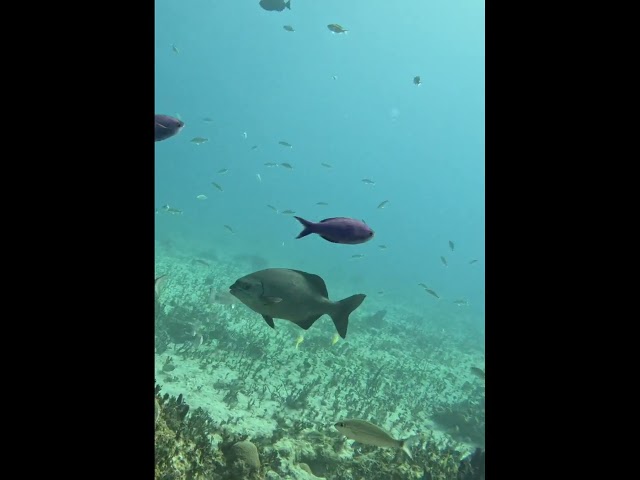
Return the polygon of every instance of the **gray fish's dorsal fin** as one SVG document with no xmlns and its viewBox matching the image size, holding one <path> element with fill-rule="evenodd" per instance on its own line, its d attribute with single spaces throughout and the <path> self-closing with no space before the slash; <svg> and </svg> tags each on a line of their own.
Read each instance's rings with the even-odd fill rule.
<svg viewBox="0 0 640 480">
<path fill-rule="evenodd" d="M 293 269 L 291 270 L 303 276 L 309 284 L 311 284 L 315 290 L 326 298 L 328 298 L 328 291 L 326 285 L 324 281 L 320 276 L 302 271 Z"/>
<path fill-rule="evenodd" d="M 271 328 L 275 329 L 274 319 L 271 317 L 266 315 L 262 315 L 264 319 Z"/>
</svg>

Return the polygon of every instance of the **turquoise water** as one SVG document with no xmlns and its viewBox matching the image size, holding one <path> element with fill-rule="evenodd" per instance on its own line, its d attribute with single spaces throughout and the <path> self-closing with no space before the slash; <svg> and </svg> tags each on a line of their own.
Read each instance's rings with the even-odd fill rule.
<svg viewBox="0 0 640 480">
<path fill-rule="evenodd" d="M 172 1 L 156 0 L 156 112 L 181 116 L 187 125 L 177 137 L 156 144 L 156 205 L 168 204 L 185 211 L 184 216 L 156 216 L 157 237 L 179 234 L 212 246 L 259 254 L 281 266 L 304 269 L 332 278 L 332 283 L 357 281 L 360 287 L 409 304 L 431 306 L 435 300 L 416 285 L 423 281 L 444 300 L 466 299 L 480 320 L 484 313 L 484 2 L 408 0 L 404 2 L 292 1 L 292 10 L 265 12 L 256 2 Z M 269 204 L 315 221 L 334 216 L 347 216 L 365 220 L 377 233 L 373 241 L 359 246 L 334 245 L 314 236 L 294 241 L 301 226 L 289 215 L 277 215 L 265 205 Z M 342 36 L 328 31 L 328 23 L 338 23 L 350 31 Z M 267 162 L 290 162 L 294 170 L 263 166 Z M 189 141 L 198 135 L 210 141 L 198 146 Z M 420 74 L 423 84 L 417 88 L 411 80 Z M 281 139 L 294 145 L 290 150 L 277 144 Z M 375 187 L 361 183 L 363 177 L 376 181 Z M 211 187 L 212 180 L 223 186 L 224 193 Z M 285 32 L 282 25 L 293 25 L 295 32 Z M 383 200 L 390 200 L 386 208 L 376 209 Z M 232 239 L 223 224 L 237 232 Z M 448 241 L 455 241 L 455 253 L 449 250 Z M 357 261 L 350 259 L 353 254 L 366 255 Z M 226 175 L 215 174 L 222 168 L 230 169 Z M 448 267 L 443 265 L 439 256 L 446 256 Z M 332 165 L 331 170 L 321 166 L 321 161 Z M 195 199 L 205 193 L 207 202 Z M 314 205 L 322 200 L 330 206 Z"/>
<path fill-rule="evenodd" d="M 261 455 L 267 478 L 306 478 L 297 462 L 305 462 L 328 479 L 383 479 L 454 478 L 459 460 L 484 442 L 485 194 L 484 149 L 484 2 L 472 0 L 407 0 L 400 2 L 328 0 L 291 0 L 291 10 L 268 12 L 252 1 L 156 0 L 155 112 L 181 118 L 186 125 L 178 135 L 155 144 L 156 278 L 166 274 L 166 291 L 156 287 L 156 373 L 164 395 L 179 396 L 211 415 L 221 443 L 210 448 L 222 459 L 224 443 L 251 436 Z M 321 275 L 333 301 L 364 292 L 367 300 L 351 314 L 347 340 L 337 339 L 330 319 L 322 318 L 307 331 L 281 319 L 272 330 L 258 314 L 241 305 L 213 299 L 212 293 L 225 291 L 238 278 L 266 266 L 295 269 Z M 351 445 L 344 451 L 332 422 L 347 417 L 363 418 L 390 430 L 398 438 L 421 435 L 410 459 L 399 460 L 386 452 Z M 311 221 L 344 216 L 363 220 L 376 232 L 372 241 L 358 245 L 333 244 L 316 235 L 295 239 L 302 227 L 285 209 Z M 156 421 L 156 456 L 171 463 L 175 446 L 158 432 L 170 426 L 171 402 L 166 400 Z M 305 406 L 284 404 L 280 392 L 306 388 Z M 193 478 L 211 478 L 211 472 L 226 471 L 224 478 L 245 478 L 219 463 Z M 367 463 L 371 458 L 385 467 L 372 476 Z M 326 26 L 337 22 L 349 32 L 335 35 Z M 179 215 L 165 212 L 165 205 L 180 210 Z M 450 450 L 459 455 L 449 462 Z"/>
</svg>

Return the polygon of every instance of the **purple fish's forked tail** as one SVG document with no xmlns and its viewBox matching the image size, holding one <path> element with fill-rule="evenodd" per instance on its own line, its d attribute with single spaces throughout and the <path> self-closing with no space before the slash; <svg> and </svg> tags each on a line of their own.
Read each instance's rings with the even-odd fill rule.
<svg viewBox="0 0 640 480">
<path fill-rule="evenodd" d="M 314 223 L 297 216 L 293 217 L 300 222 L 304 227 L 304 228 L 296 238 L 297 239 L 304 237 L 313 233 L 316 233 L 314 229 L 315 224 Z"/>
<path fill-rule="evenodd" d="M 288 9 L 291 9 L 290 2 L 292 0 L 289 0 L 289 1 L 285 3 L 285 7 Z"/>
</svg>

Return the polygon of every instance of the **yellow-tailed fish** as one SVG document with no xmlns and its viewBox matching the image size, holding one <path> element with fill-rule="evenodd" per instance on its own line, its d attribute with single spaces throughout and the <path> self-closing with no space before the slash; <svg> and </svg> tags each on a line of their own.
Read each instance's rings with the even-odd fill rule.
<svg viewBox="0 0 640 480">
<path fill-rule="evenodd" d="M 331 343 L 332 346 L 336 344 L 339 341 L 340 337 L 338 333 L 335 333 L 332 338 Z"/>
<path fill-rule="evenodd" d="M 304 337 L 301 335 L 299 335 L 296 341 L 296 349 L 298 349 L 298 346 L 304 341 Z"/>
</svg>

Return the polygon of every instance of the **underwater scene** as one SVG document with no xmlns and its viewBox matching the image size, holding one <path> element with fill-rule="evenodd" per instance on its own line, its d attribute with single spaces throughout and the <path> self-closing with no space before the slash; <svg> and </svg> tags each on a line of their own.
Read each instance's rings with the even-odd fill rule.
<svg viewBox="0 0 640 480">
<path fill-rule="evenodd" d="M 479 480 L 485 478 L 485 319 L 484 0 L 407 0 L 400 2 L 353 0 L 184 0 L 155 0 L 155 479 L 160 480 L 301 480 Z"/>
</svg>

